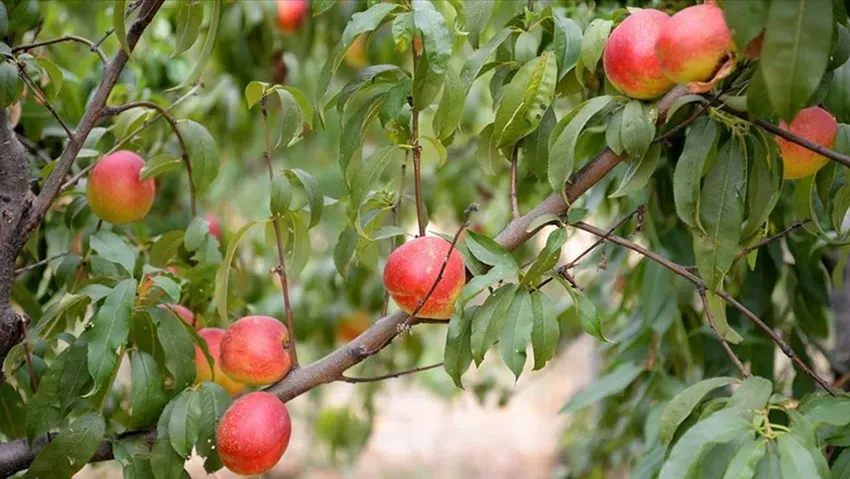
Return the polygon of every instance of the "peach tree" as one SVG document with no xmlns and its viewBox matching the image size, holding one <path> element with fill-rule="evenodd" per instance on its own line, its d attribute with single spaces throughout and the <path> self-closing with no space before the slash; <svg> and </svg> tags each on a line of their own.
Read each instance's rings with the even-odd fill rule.
<svg viewBox="0 0 850 479">
<path fill-rule="evenodd" d="M 586 333 L 596 341 L 602 365 L 595 382 L 565 401 L 563 412 L 573 416 L 563 436 L 562 471 L 568 477 L 601 477 L 613 470 L 629 470 L 633 477 L 850 477 L 850 399 L 847 395 L 850 341 L 844 301 L 850 201 L 850 6 L 846 0 L 749 0 L 608 2 L 410 0 L 241 2 L 233 0 L 58 2 L 2 0 L 0 18 L 0 469 L 3 476 L 69 478 L 90 462 L 116 461 L 126 477 L 187 478 L 184 462 L 194 451 L 207 469 L 259 475 L 285 457 L 292 429 L 287 402 L 308 392 L 318 408 L 323 384 L 359 383 L 356 402 L 365 413 L 324 409 L 315 436 L 329 445 L 332 457 L 361 449 L 376 413 L 373 399 L 383 379 L 427 376 L 432 387 L 448 396 L 463 388 L 509 400 L 515 383 L 496 380 L 482 361 L 496 355 L 514 380 L 544 368 L 574 338 Z"/>
</svg>

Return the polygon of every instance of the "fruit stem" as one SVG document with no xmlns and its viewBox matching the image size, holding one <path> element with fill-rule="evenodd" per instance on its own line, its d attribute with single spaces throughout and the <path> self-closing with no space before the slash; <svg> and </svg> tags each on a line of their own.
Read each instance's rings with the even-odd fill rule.
<svg viewBox="0 0 850 479">
<path fill-rule="evenodd" d="M 287 345 L 293 368 L 298 366 L 293 320 L 293 316 L 290 301 L 285 261 L 285 251 L 283 245 L 283 240 L 278 216 L 273 216 L 272 223 L 275 234 L 279 263 L 275 270 L 279 277 L 284 304 L 286 325 L 288 332 L 288 340 Z M 263 118 L 264 130 L 264 157 L 268 170 L 270 181 L 273 181 L 274 175 L 270 151 L 270 135 L 268 122 L 267 95 L 265 92 L 261 99 L 261 109 Z"/>
<path fill-rule="evenodd" d="M 413 150 L 414 182 L 417 217 L 419 236 L 426 236 L 426 223 L 422 193 L 420 162 L 421 162 L 421 147 L 419 144 L 419 111 L 415 101 L 411 101 L 412 111 L 412 123 L 411 134 L 409 142 Z M 414 45 L 413 48 L 413 70 L 416 71 L 419 61 L 419 56 Z"/>
</svg>

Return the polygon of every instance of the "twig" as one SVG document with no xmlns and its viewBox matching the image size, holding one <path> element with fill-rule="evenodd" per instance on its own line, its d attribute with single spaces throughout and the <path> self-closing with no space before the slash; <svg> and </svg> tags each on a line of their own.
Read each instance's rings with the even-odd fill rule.
<svg viewBox="0 0 850 479">
<path fill-rule="evenodd" d="M 807 219 L 803 220 L 798 220 L 793 222 L 783 230 L 771 236 L 764 238 L 757 243 L 747 248 L 746 248 L 736 255 L 735 261 L 742 259 L 752 252 L 763 247 L 776 240 L 791 233 L 792 232 L 802 227 L 811 221 L 811 219 Z"/>
<path fill-rule="evenodd" d="M 846 167 L 850 168 L 850 156 L 835 151 L 812 142 L 787 130 L 782 129 L 770 123 L 760 119 L 751 119 L 745 114 L 729 109 L 724 109 L 723 111 L 737 117 L 750 122 L 758 126 L 764 130 L 774 135 L 796 144 L 821 155 Z"/>
<path fill-rule="evenodd" d="M 829 387 L 828 383 L 804 363 L 785 342 L 782 338 L 757 316 L 727 293 L 721 289 L 713 292 L 723 299 L 731 306 L 737 309 L 769 335 L 787 357 L 802 370 L 813 379 L 831 395 L 836 395 Z M 608 235 L 608 241 L 632 250 L 658 263 L 680 276 L 690 281 L 697 288 L 706 287 L 705 283 L 699 278 L 682 266 L 672 262 L 649 250 L 633 242 L 615 235 Z M 599 236 L 605 235 L 605 231 L 580 221 L 572 226 Z"/>
<path fill-rule="evenodd" d="M 169 113 L 168 109 L 156 103 L 149 101 L 137 101 L 115 106 L 105 106 L 102 111 L 102 116 L 114 116 L 134 108 L 147 108 L 155 110 L 158 114 L 166 120 L 178 139 L 182 152 L 182 159 L 186 169 L 188 178 L 190 193 L 190 204 L 193 217 L 197 216 L 196 199 L 196 190 L 192 174 L 192 167 L 184 139 L 173 116 Z"/>
<path fill-rule="evenodd" d="M 16 136 L 19 142 L 23 144 L 28 150 L 34 154 L 45 163 L 49 163 L 53 160 L 49 155 L 34 142 L 22 134 L 16 132 Z"/>
<path fill-rule="evenodd" d="M 65 252 L 53 256 L 49 258 L 44 259 L 32 264 L 24 266 L 15 270 L 15 275 L 18 275 L 29 270 L 34 269 L 47 264 L 52 261 L 66 256 L 70 254 L 69 252 Z"/>
<path fill-rule="evenodd" d="M 517 179 L 518 173 L 517 171 L 518 167 L 518 145 L 515 145 L 513 151 L 511 160 L 510 181 L 510 200 L 512 216 L 513 219 L 517 219 L 521 216 L 519 211 L 517 187 L 518 177 Z M 529 0 L 530 5 L 534 0 Z"/>
<path fill-rule="evenodd" d="M 419 236 L 426 236 L 426 223 L 422 190 L 421 175 L 421 156 L 422 148 L 419 142 L 419 111 L 417 106 L 411 96 L 412 118 L 412 126 L 410 140 L 410 145 L 413 150 L 414 182 L 416 207 Z M 419 57 L 414 46 L 412 46 L 413 54 L 414 72 L 418 64 Z"/>
<path fill-rule="evenodd" d="M 278 216 L 273 216 L 272 222 L 275 233 L 279 263 L 275 270 L 278 275 L 281 285 L 281 290 L 283 298 L 285 311 L 285 316 L 288 332 L 288 342 L 287 346 L 293 367 L 298 366 L 293 319 L 293 315 L 290 303 L 287 275 L 285 261 L 285 253 L 283 245 L 283 239 Z M 274 176 L 273 167 L 271 159 L 271 151 L 270 134 L 268 122 L 267 96 L 265 93 L 261 99 L 261 109 L 263 118 L 264 130 L 264 158 L 267 164 L 270 182 L 274 180 Z"/>
<path fill-rule="evenodd" d="M 342 375 L 339 380 L 343 382 L 354 384 L 376 382 L 388 379 L 398 378 L 399 377 L 433 369 L 443 366 L 443 362 L 439 362 L 428 366 L 415 368 L 413 369 L 401 371 L 373 377 L 351 377 Z"/>
<path fill-rule="evenodd" d="M 61 37 L 49 40 L 42 41 L 29 44 L 21 45 L 12 48 L 12 53 L 22 52 L 26 52 L 35 48 L 63 42 L 77 42 L 89 46 L 91 51 L 97 54 L 105 67 L 109 63 L 108 59 L 104 53 L 95 42 L 83 37 L 75 35 L 66 35 Z"/>
<path fill-rule="evenodd" d="M 16 65 L 24 82 L 29 86 L 33 93 L 42 104 L 52 115 L 62 127 L 66 133 L 71 143 L 76 143 L 77 139 L 75 133 L 61 117 L 58 112 L 39 86 L 34 80 L 26 71 L 25 67 L 20 62 L 16 62 Z"/>
<path fill-rule="evenodd" d="M 751 375 L 741 360 L 732 349 L 728 342 L 718 329 L 712 312 L 709 305 L 705 287 L 699 287 L 698 292 L 702 302 L 707 321 L 729 357 L 734 364 L 740 371 L 744 378 L 749 378 Z"/>
<path fill-rule="evenodd" d="M 397 199 L 392 208 L 392 215 L 391 224 L 396 227 L 400 216 L 403 198 L 404 198 L 404 191 L 408 153 L 406 150 L 403 162 L 401 166 L 400 184 Z M 389 292 L 387 291 L 384 296 L 381 311 L 381 316 L 385 316 L 387 313 L 389 301 Z M 395 249 L 397 245 L 397 238 L 393 238 L 392 243 L 393 249 Z"/>
</svg>

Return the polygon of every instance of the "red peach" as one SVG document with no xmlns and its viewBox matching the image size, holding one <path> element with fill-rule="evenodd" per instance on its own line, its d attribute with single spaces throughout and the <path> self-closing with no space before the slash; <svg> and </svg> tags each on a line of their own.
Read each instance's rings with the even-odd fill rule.
<svg viewBox="0 0 850 479">
<path fill-rule="evenodd" d="M 220 353 L 220 346 L 225 333 L 224 329 L 216 328 L 205 328 L 198 331 L 198 335 L 206 341 L 210 356 L 213 358 L 214 368 L 211 370 L 207 361 L 206 357 L 199 346 L 195 345 L 196 382 L 194 383 L 199 384 L 204 381 L 213 381 L 221 386 L 232 396 L 234 396 L 244 391 L 247 386 L 231 379 L 221 370 L 219 357 Z"/>
<path fill-rule="evenodd" d="M 288 351 L 284 348 L 288 339 L 288 332 L 285 326 L 275 318 L 264 316 L 246 316 L 237 321 L 227 329 L 221 344 L 220 358 L 222 370 L 233 379 L 250 385 L 259 386 L 273 383 L 285 377 L 291 368 L 291 361 Z"/>
<path fill-rule="evenodd" d="M 204 218 L 209 224 L 209 232 L 221 243 L 222 239 L 221 226 L 219 220 L 217 216 L 211 214 L 207 214 Z"/>
<path fill-rule="evenodd" d="M 293 32 L 298 29 L 308 11 L 309 5 L 307 0 L 277 0 L 277 18 L 278 26 L 284 31 L 289 32 Z"/>
<path fill-rule="evenodd" d="M 696 81 L 700 82 L 710 80 L 723 59 L 735 49 L 731 33 L 725 21 L 722 10 L 715 5 L 704 4 L 685 8 L 674 15 L 662 26 L 655 48 L 661 68 L 667 78 L 678 84 L 685 84 Z"/>
<path fill-rule="evenodd" d="M 362 311 L 355 312 L 357 313 L 342 317 L 336 326 L 335 331 L 336 338 L 342 342 L 349 342 L 353 340 L 369 328 L 370 324 L 369 316 Z"/>
<path fill-rule="evenodd" d="M 384 284 L 390 295 L 403 312 L 412 313 L 418 306 L 419 301 L 423 299 L 432 288 L 451 246 L 448 241 L 435 237 L 420 237 L 404 244 L 390 254 L 383 275 Z M 465 285 L 465 267 L 460 253 L 455 249 L 451 253 L 443 275 L 434 291 L 417 313 L 417 317 L 435 319 L 449 319 L 454 312 L 455 302 Z"/>
<path fill-rule="evenodd" d="M 670 90 L 673 85 L 662 73 L 655 51 L 655 44 L 663 24 L 669 20 L 669 16 L 663 12 L 653 9 L 646 9 L 635 12 L 613 30 L 607 41 L 603 55 L 603 65 L 607 78 L 615 88 L 631 98 L 642 99 L 652 99 Z"/>
<path fill-rule="evenodd" d="M 780 128 L 791 132 L 814 143 L 827 148 L 833 148 L 838 128 L 838 124 L 835 118 L 827 111 L 818 107 L 810 107 L 800 111 L 791 123 L 790 128 L 784 121 L 779 124 Z M 827 164 L 827 158 L 795 143 L 777 137 L 777 142 L 781 154 L 784 167 L 784 179 L 799 179 L 813 174 Z"/>
<path fill-rule="evenodd" d="M 115 224 L 125 224 L 138 221 L 145 217 L 152 205 L 155 193 L 155 181 L 151 178 L 143 181 L 139 181 L 139 173 L 145 164 L 143 159 L 133 152 L 122 150 L 109 155 L 99 161 L 90 174 L 87 187 L 87 196 L 90 207 L 96 216 L 104 221 Z"/>
<path fill-rule="evenodd" d="M 216 434 L 216 446 L 222 462 L 230 471 L 242 475 L 256 475 L 265 473 L 277 464 L 288 446 L 291 434 L 291 420 L 286 407 L 275 395 L 265 392 L 252 392 L 236 400 L 224 413 L 217 427 Z"/>
</svg>

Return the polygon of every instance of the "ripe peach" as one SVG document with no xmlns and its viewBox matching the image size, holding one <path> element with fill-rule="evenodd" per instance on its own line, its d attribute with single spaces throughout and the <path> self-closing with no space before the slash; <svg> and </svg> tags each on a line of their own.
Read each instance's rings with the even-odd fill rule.
<svg viewBox="0 0 850 479">
<path fill-rule="evenodd" d="M 612 85 L 627 96 L 638 99 L 652 99 L 670 90 L 673 85 L 662 73 L 655 51 L 656 40 L 662 27 L 670 18 L 666 13 L 654 9 L 638 10 L 616 27 L 609 37 L 603 55 L 603 64 L 606 75 Z"/>
<path fill-rule="evenodd" d="M 309 8 L 308 0 L 277 0 L 277 19 L 278 25 L 284 32 L 294 32 L 301 24 Z"/>
<path fill-rule="evenodd" d="M 723 59 L 735 49 L 731 33 L 726 24 L 722 10 L 711 3 L 686 8 L 673 15 L 662 27 L 655 47 L 660 66 L 666 77 L 676 83 L 683 84 L 696 81 L 700 82 L 710 80 Z"/>
<path fill-rule="evenodd" d="M 259 386 L 270 384 L 282 379 L 291 369 L 291 360 L 288 352 L 285 348 L 288 338 L 288 332 L 285 326 L 275 318 L 264 316 L 246 316 L 237 321 L 227 329 L 221 343 L 220 358 L 222 370 L 233 379 L 250 385 Z"/>
<path fill-rule="evenodd" d="M 247 386 L 231 379 L 221 370 L 220 363 L 220 346 L 225 333 L 224 329 L 216 328 L 205 328 L 198 331 L 199 336 L 205 340 L 211 357 L 213 358 L 214 366 L 213 370 L 210 369 L 209 364 L 199 346 L 195 345 L 196 384 L 206 381 L 213 381 L 221 386 L 232 396 L 234 396 L 244 391 Z"/>
<path fill-rule="evenodd" d="M 265 392 L 252 392 L 236 400 L 224 413 L 217 427 L 216 434 L 216 446 L 223 464 L 232 472 L 243 475 L 256 475 L 265 473 L 277 464 L 288 446 L 291 434 L 291 420 L 286 407 L 275 395 Z"/>
<path fill-rule="evenodd" d="M 791 123 L 790 128 L 784 121 L 780 123 L 780 127 L 812 142 L 827 148 L 833 148 L 838 128 L 838 124 L 835 118 L 827 111 L 818 107 L 810 107 L 800 111 Z M 784 179 L 798 179 L 814 174 L 825 165 L 829 160 L 825 157 L 801 146 L 778 137 L 777 142 L 784 164 Z"/>
<path fill-rule="evenodd" d="M 152 205 L 155 193 L 155 184 L 153 178 L 142 181 L 139 180 L 139 173 L 145 164 L 143 159 L 133 152 L 122 150 L 109 155 L 100 160 L 89 175 L 87 190 L 87 196 L 90 207 L 96 216 L 104 221 L 115 224 L 125 224 L 138 221 L 145 217 Z"/>
<path fill-rule="evenodd" d="M 390 295 L 402 311 L 410 313 L 416 309 L 420 300 L 424 299 L 434 283 L 451 246 L 446 240 L 436 237 L 420 237 L 404 244 L 390 254 L 383 275 L 384 284 Z M 460 253 L 455 249 L 451 253 L 443 275 L 434 291 L 417 314 L 418 318 L 449 319 L 454 312 L 455 302 L 465 285 L 465 267 Z"/>
<path fill-rule="evenodd" d="M 207 214 L 204 218 L 209 224 L 209 231 L 221 244 L 222 238 L 221 226 L 217 216 L 211 214 Z"/>
<path fill-rule="evenodd" d="M 361 310 L 356 313 L 342 317 L 336 326 L 335 331 L 336 338 L 342 342 L 349 342 L 353 340 L 369 328 L 370 324 L 369 316 Z"/>
</svg>

